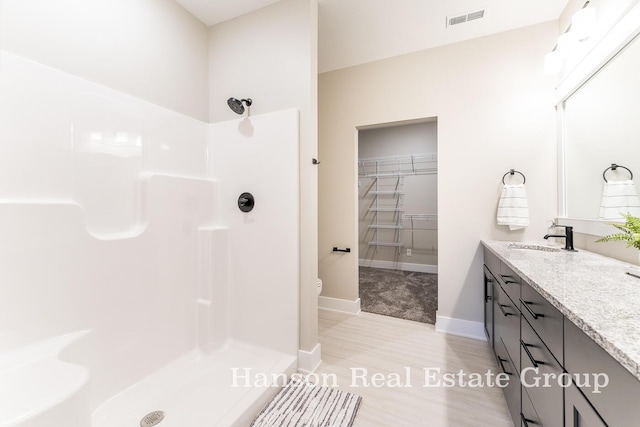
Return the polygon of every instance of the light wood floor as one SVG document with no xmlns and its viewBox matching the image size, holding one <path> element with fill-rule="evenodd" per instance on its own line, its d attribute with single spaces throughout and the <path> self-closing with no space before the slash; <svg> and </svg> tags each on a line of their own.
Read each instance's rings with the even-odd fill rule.
<svg viewBox="0 0 640 427">
<path fill-rule="evenodd" d="M 416 426 L 445 427 L 472 426 L 513 427 L 501 388 L 423 387 L 426 382 L 436 382 L 425 380 L 425 368 L 440 368 L 441 373 L 456 373 L 462 369 L 466 374 L 479 373 L 483 375 L 490 369 L 495 374 L 496 370 L 487 342 L 437 333 L 432 325 L 367 313 L 362 313 L 356 316 L 320 309 L 319 328 L 323 362 L 316 374 L 335 374 L 340 388 L 360 395 L 363 399 L 353 427 L 412 427 Z M 357 387 L 362 381 L 352 384 L 354 368 L 366 368 L 368 380 L 376 373 L 382 373 L 392 386 L 398 378 L 404 381 L 406 369 L 409 369 L 411 387 Z"/>
</svg>

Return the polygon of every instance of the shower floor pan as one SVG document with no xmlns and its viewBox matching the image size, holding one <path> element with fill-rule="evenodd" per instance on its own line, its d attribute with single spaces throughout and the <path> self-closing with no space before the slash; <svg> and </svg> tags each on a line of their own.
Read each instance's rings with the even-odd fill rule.
<svg viewBox="0 0 640 427">
<path fill-rule="evenodd" d="M 187 426 L 220 427 L 248 426 L 255 416 L 278 391 L 279 387 L 244 387 L 245 381 L 239 377 L 234 388 L 233 368 L 240 368 L 240 376 L 243 368 L 251 368 L 251 376 L 257 373 L 274 374 L 285 373 L 289 375 L 295 371 L 296 361 L 294 357 L 281 353 L 239 343 L 233 343 L 227 345 L 222 349 L 206 355 L 198 351 L 189 353 L 131 387 L 109 399 L 94 412 L 92 418 L 92 427 L 120 427 L 139 426 L 143 417 L 151 412 L 160 411 L 164 412 L 164 419 L 157 424 L 158 427 L 183 427 Z"/>
</svg>

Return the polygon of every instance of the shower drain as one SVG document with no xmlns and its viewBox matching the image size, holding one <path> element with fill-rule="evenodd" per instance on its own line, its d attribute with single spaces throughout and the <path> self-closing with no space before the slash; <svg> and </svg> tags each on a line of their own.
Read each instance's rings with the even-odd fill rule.
<svg viewBox="0 0 640 427">
<path fill-rule="evenodd" d="M 163 411 L 153 411 L 142 418 L 140 422 L 140 427 L 151 427 L 155 426 L 161 422 L 164 419 L 165 415 Z"/>
</svg>

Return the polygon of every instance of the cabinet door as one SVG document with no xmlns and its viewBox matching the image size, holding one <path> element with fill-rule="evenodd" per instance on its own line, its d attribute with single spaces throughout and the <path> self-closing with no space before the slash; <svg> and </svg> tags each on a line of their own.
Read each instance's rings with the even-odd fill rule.
<svg viewBox="0 0 640 427">
<path fill-rule="evenodd" d="M 601 416 L 611 426 L 629 426 L 629 420 L 640 420 L 640 407 L 639 403 L 640 389 L 640 381 L 579 328 L 570 321 L 565 318 L 565 370 L 573 376 L 575 384 Z M 597 384 L 601 385 L 596 390 Z"/>
<path fill-rule="evenodd" d="M 493 288 L 495 280 L 485 265 L 484 270 L 484 321 L 485 331 L 490 347 L 493 348 L 493 337 L 494 333 L 493 320 L 494 313 L 493 312 Z"/>
<path fill-rule="evenodd" d="M 584 396 L 580 393 L 575 385 L 572 384 L 565 389 L 565 427 L 607 427 L 607 424 L 603 421 Z"/>
</svg>

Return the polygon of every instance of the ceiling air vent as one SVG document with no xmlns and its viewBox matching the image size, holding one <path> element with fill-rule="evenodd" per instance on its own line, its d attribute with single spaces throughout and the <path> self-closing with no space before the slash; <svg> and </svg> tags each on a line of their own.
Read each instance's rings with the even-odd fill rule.
<svg viewBox="0 0 640 427">
<path fill-rule="evenodd" d="M 474 20 L 477 20 L 485 17 L 486 13 L 486 9 L 471 12 L 456 16 L 451 16 L 447 17 L 447 27 L 464 23 Z"/>
</svg>

